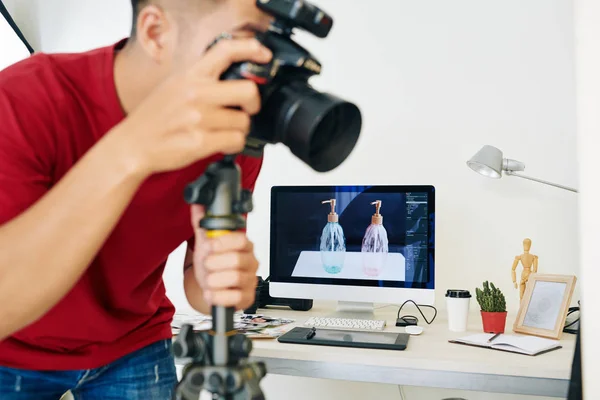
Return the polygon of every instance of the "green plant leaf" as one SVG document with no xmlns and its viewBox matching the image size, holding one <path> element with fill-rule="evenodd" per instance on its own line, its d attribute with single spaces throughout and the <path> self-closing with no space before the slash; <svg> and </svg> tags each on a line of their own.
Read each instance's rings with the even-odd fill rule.
<svg viewBox="0 0 600 400">
<path fill-rule="evenodd" d="M 501 290 L 492 283 L 485 281 L 483 284 L 483 290 L 476 288 L 476 297 L 482 311 L 487 312 L 506 312 L 506 303 L 504 295 Z"/>
</svg>

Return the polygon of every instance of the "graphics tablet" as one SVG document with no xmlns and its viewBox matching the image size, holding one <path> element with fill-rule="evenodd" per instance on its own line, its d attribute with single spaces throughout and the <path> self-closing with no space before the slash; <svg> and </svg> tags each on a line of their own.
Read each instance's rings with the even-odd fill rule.
<svg viewBox="0 0 600 400">
<path fill-rule="evenodd" d="M 405 333 L 387 332 L 375 332 L 349 331 L 322 329 L 317 329 L 301 327 L 297 327 L 278 338 L 278 341 L 282 343 L 301 344 L 348 347 L 376 349 L 397 350 L 405 350 L 409 339 L 409 335 Z"/>
</svg>

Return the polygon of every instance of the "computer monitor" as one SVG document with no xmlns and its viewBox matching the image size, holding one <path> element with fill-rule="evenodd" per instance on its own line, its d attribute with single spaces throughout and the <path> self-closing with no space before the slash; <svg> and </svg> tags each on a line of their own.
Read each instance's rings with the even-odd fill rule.
<svg viewBox="0 0 600 400">
<path fill-rule="evenodd" d="M 435 284 L 435 190 L 433 186 L 278 186 L 271 189 L 270 273 L 270 295 L 276 297 L 327 300 L 338 300 L 338 312 L 372 312 L 374 303 L 400 304 L 410 299 L 418 304 L 433 305 Z"/>
</svg>

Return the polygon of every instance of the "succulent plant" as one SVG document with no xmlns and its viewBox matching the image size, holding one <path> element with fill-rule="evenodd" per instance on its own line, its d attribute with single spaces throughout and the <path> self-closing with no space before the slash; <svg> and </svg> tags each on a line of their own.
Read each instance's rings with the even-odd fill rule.
<svg viewBox="0 0 600 400">
<path fill-rule="evenodd" d="M 487 281 L 483 282 L 483 290 L 476 288 L 476 297 L 482 311 L 487 312 L 506 312 L 506 303 L 504 295 L 494 284 Z"/>
</svg>

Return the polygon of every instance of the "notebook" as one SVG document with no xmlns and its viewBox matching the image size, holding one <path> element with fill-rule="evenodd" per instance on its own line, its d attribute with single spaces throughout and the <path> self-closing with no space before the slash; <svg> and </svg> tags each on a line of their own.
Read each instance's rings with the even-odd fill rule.
<svg viewBox="0 0 600 400">
<path fill-rule="evenodd" d="M 562 348 L 559 341 L 531 336 L 519 335 L 520 336 L 502 334 L 497 337 L 490 343 L 487 341 L 495 335 L 492 334 L 477 334 L 449 341 L 455 343 L 488 348 L 492 349 L 517 353 L 533 356 L 557 349 Z"/>
</svg>

